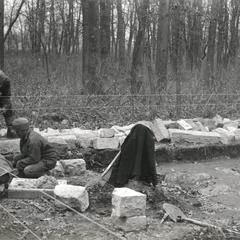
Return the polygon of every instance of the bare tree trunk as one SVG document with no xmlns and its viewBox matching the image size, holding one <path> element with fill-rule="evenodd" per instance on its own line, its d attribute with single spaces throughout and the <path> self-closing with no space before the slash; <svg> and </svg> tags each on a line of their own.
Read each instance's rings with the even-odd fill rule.
<svg viewBox="0 0 240 240">
<path fill-rule="evenodd" d="M 88 76 L 84 79 L 86 88 L 87 88 L 89 94 L 95 94 L 102 93 L 102 86 L 99 80 L 98 74 L 99 66 L 99 2 L 95 0 L 83 0 L 83 3 L 86 4 L 83 8 L 85 8 L 83 12 L 85 16 L 84 16 L 83 20 L 86 21 L 87 19 L 87 25 L 85 25 L 86 22 L 83 23 L 85 29 L 87 26 L 87 37 L 88 43 L 87 48 L 88 46 L 87 57 L 87 63 L 85 58 L 83 61 L 86 65 L 83 66 L 88 69 L 83 69 L 85 76 L 87 75 Z M 86 57 L 86 51 L 83 55 L 83 57 Z M 83 39 L 84 42 L 86 39 Z M 87 16 L 85 15 L 87 12 Z"/>
<path fill-rule="evenodd" d="M 134 27 L 136 23 L 137 15 L 135 10 L 134 12 L 134 4 L 131 4 L 132 1 L 130 0 L 129 2 L 131 10 L 130 11 L 129 30 L 129 36 L 127 49 L 128 53 L 128 56 L 132 55 L 131 54 L 132 47 L 132 43 L 134 31 Z"/>
<path fill-rule="evenodd" d="M 131 69 L 130 73 L 131 79 L 131 93 L 134 94 L 138 93 L 140 89 L 142 84 L 137 78 L 138 73 L 140 66 L 141 68 L 142 60 L 142 47 L 144 39 L 147 21 L 148 12 L 149 6 L 149 0 L 144 0 L 140 1 L 140 6 L 135 9 L 138 11 L 138 16 L 139 26 L 137 35 L 136 40 L 134 45 L 132 61 Z M 138 4 L 138 1 L 136 1 L 136 4 Z"/>
<path fill-rule="evenodd" d="M 227 11 L 228 10 L 224 8 L 227 7 L 227 1 L 225 0 L 219 0 L 218 17 L 218 23 L 217 42 L 217 71 L 219 76 L 221 75 L 221 71 L 223 66 L 224 50 L 224 37 L 226 30 L 225 16 L 225 11 Z"/>
<path fill-rule="evenodd" d="M 111 13 L 110 0 L 100 0 L 100 45 L 101 59 L 103 63 L 109 56 L 110 52 L 110 27 Z"/>
<path fill-rule="evenodd" d="M 114 2 L 115 1 L 111 0 L 111 50 L 112 56 L 115 52 L 115 36 L 114 21 Z"/>
<path fill-rule="evenodd" d="M 86 88 L 87 76 L 88 57 L 88 55 L 89 47 L 88 42 L 89 44 L 88 37 L 88 0 L 82 0 L 82 11 L 83 15 L 82 28 L 83 28 L 82 33 L 82 82 L 84 87 Z"/>
<path fill-rule="evenodd" d="M 0 67 L 3 71 L 4 67 L 4 0 L 0 0 Z"/>
<path fill-rule="evenodd" d="M 230 23 L 230 31 L 231 37 L 229 47 L 229 59 L 231 64 L 235 65 L 236 61 L 237 52 L 239 45 L 238 33 L 239 29 L 239 25 L 240 7 L 240 2 L 236 0 L 231 0 L 232 15 Z"/>
<path fill-rule="evenodd" d="M 215 84 L 214 73 L 214 63 L 215 63 L 214 59 L 215 55 L 216 39 L 217 19 L 218 0 L 213 0 L 211 6 L 211 14 L 209 27 L 208 32 L 208 42 L 207 61 L 207 68 L 206 75 L 207 73 L 206 80 L 206 88 L 210 90 L 212 90 Z"/>
<path fill-rule="evenodd" d="M 167 75 L 168 55 L 168 51 L 169 31 L 169 0 L 163 0 L 159 3 L 158 10 L 158 19 L 157 40 L 157 45 L 156 66 L 156 72 L 158 77 L 157 82 L 157 92 L 160 92 L 167 89 Z"/>
<path fill-rule="evenodd" d="M 182 44 L 184 40 L 183 32 L 184 30 L 184 20 L 185 16 L 184 15 L 183 4 L 184 4 L 182 0 L 177 0 L 172 3 L 172 27 L 171 25 L 172 31 L 172 65 L 174 74 L 174 78 L 176 83 L 176 117 L 179 119 L 181 116 L 182 99 L 181 96 L 181 74 L 182 54 L 183 54 L 182 49 Z"/>
<path fill-rule="evenodd" d="M 120 66 L 123 66 L 125 63 L 125 26 L 122 7 L 122 0 L 117 0 L 117 4 L 118 22 L 117 40 L 118 42 L 118 54 Z"/>
<path fill-rule="evenodd" d="M 59 51 L 56 50 L 58 49 L 57 38 L 56 26 L 55 13 L 55 0 L 51 0 L 50 13 L 50 37 L 49 35 L 50 39 L 50 46 L 55 54 Z"/>
</svg>

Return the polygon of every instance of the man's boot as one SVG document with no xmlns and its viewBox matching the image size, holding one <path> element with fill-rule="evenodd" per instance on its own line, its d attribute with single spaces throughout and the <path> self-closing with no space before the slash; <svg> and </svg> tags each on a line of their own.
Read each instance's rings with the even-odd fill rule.
<svg viewBox="0 0 240 240">
<path fill-rule="evenodd" d="M 9 138 L 17 138 L 16 132 L 15 132 L 11 126 L 9 126 L 7 130 L 7 132 L 6 137 Z"/>
</svg>

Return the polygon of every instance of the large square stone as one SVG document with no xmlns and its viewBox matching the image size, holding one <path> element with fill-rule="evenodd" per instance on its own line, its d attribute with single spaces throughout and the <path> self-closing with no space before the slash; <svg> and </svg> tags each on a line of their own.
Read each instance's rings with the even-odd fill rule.
<svg viewBox="0 0 240 240">
<path fill-rule="evenodd" d="M 85 172 L 86 170 L 86 164 L 85 160 L 81 159 L 70 159 L 68 160 L 60 160 L 60 162 L 64 170 L 64 173 L 69 175 L 72 176 L 77 176 Z"/>
<path fill-rule="evenodd" d="M 88 208 L 89 204 L 89 197 L 85 187 L 69 185 L 64 184 L 60 184 L 55 187 L 54 192 L 55 198 L 56 196 L 55 205 L 56 207 L 62 209 L 68 209 L 68 207 L 70 207 L 79 210 L 83 212 Z"/>
<path fill-rule="evenodd" d="M 146 195 L 128 188 L 115 188 L 112 194 L 112 204 L 113 206 L 112 215 L 118 217 L 126 217 L 141 216 L 145 215 L 146 205 Z"/>
</svg>

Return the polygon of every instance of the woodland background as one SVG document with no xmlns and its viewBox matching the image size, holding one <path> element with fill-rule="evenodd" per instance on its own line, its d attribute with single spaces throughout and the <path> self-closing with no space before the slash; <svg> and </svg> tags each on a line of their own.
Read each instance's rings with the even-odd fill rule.
<svg viewBox="0 0 240 240">
<path fill-rule="evenodd" d="M 96 127 L 117 124 L 125 124 L 143 119 L 148 120 L 158 117 L 165 119 L 204 117 L 211 117 L 217 113 L 226 117 L 238 117 L 240 108 L 239 31 L 240 1 L 236 0 L 0 0 L 0 64 L 12 81 L 13 103 L 17 115 L 27 115 L 35 123 L 43 123 L 45 119 L 75 126 Z"/>
</svg>

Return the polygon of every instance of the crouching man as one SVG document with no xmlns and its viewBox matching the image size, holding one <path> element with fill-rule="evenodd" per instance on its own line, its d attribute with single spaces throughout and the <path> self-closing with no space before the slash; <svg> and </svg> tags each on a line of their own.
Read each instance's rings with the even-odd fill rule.
<svg viewBox="0 0 240 240">
<path fill-rule="evenodd" d="M 12 125 L 14 130 L 15 130 L 17 135 L 20 139 L 20 148 L 21 154 L 14 157 L 13 162 L 13 166 L 17 168 L 19 172 L 19 177 L 36 178 L 40 177 L 45 174 L 50 170 L 54 168 L 58 159 L 57 153 L 54 148 L 50 145 L 48 141 L 39 134 L 30 129 L 29 125 L 29 121 L 25 118 L 18 118 L 13 121 Z"/>
</svg>

